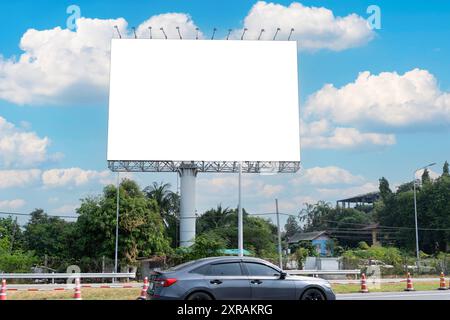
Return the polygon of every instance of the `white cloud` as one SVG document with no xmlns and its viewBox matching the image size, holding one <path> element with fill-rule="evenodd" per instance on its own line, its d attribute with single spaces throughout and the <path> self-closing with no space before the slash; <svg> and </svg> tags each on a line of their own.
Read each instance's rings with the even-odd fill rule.
<svg viewBox="0 0 450 320">
<path fill-rule="evenodd" d="M 27 186 L 36 182 L 40 180 L 41 171 L 37 169 L 31 169 L 29 170 L 0 170 L 0 189 L 10 188 L 17 187 L 22 187 Z"/>
<path fill-rule="evenodd" d="M 337 200 L 343 198 L 354 196 L 361 194 L 378 191 L 379 188 L 378 183 L 368 182 L 361 185 L 351 187 L 347 188 L 318 188 L 317 191 L 321 199 L 328 200 Z"/>
<path fill-rule="evenodd" d="M 252 8 L 244 20 L 244 28 L 248 29 L 244 39 L 257 39 L 262 28 L 266 29 L 261 38 L 262 40 L 272 40 L 278 26 L 281 29 L 276 38 L 284 41 L 288 38 L 291 28 L 295 28 L 291 39 L 299 40 L 299 48 L 311 50 L 328 49 L 338 51 L 353 47 L 361 46 L 373 39 L 374 33 L 369 27 L 364 18 L 355 14 L 351 14 L 344 17 L 336 17 L 331 10 L 323 7 L 307 7 L 298 2 L 294 2 L 287 6 L 259 1 Z M 242 29 L 233 33 L 233 38 L 240 38 L 242 33 Z"/>
<path fill-rule="evenodd" d="M 237 201 L 238 191 L 238 179 L 237 175 L 227 175 L 223 176 L 214 174 L 212 178 L 202 178 L 198 179 L 198 193 L 202 195 L 207 195 L 212 199 L 216 199 L 225 198 L 232 199 L 233 202 Z M 253 198 L 257 197 L 272 198 L 276 195 L 281 193 L 285 189 L 283 185 L 270 183 L 266 182 L 269 178 L 263 176 L 252 174 L 247 175 L 245 173 L 242 178 L 242 188 L 244 197 Z"/>
<path fill-rule="evenodd" d="M 290 181 L 294 184 L 300 184 L 307 183 L 313 185 L 320 185 L 343 184 L 356 184 L 361 183 L 365 180 L 362 176 L 358 175 L 354 175 L 348 171 L 344 169 L 334 166 L 330 166 L 326 167 L 315 167 L 307 169 L 300 173 L 300 176 L 294 178 Z"/>
<path fill-rule="evenodd" d="M 360 73 L 355 81 L 338 88 L 331 84 L 327 84 L 321 89 L 309 97 L 305 107 L 305 116 L 310 119 L 319 118 L 326 118 L 338 125 L 349 125 L 359 128 L 376 127 L 391 128 L 400 128 L 424 126 L 450 125 L 450 93 L 440 91 L 435 77 L 426 70 L 414 69 L 403 74 L 399 74 L 395 72 L 385 72 L 375 75 L 367 71 Z"/>
<path fill-rule="evenodd" d="M 76 214 L 76 209 L 79 208 L 79 205 L 68 204 L 61 206 L 51 211 L 59 215 L 63 215 Z"/>
<path fill-rule="evenodd" d="M 117 25 L 123 38 L 135 37 L 125 18 L 103 19 L 81 18 L 77 20 L 77 30 L 73 31 L 59 27 L 46 30 L 28 29 L 21 38 L 20 47 L 23 52 L 19 57 L 4 58 L 0 54 L 0 98 L 21 105 L 56 104 L 60 105 L 105 102 L 107 97 L 109 80 L 110 40 L 118 36 L 113 26 Z M 343 17 L 335 17 L 331 10 L 324 8 L 307 7 L 295 2 L 288 7 L 271 3 L 257 2 L 244 20 L 244 26 L 249 28 L 246 39 L 255 39 L 263 26 L 267 31 L 263 36 L 271 39 L 277 27 L 281 27 L 279 38 L 286 38 L 292 26 L 296 29 L 292 38 L 300 40 L 300 48 L 341 50 L 365 44 L 372 39 L 374 35 L 363 18 L 354 14 Z M 197 34 L 197 26 L 187 13 L 168 13 L 153 16 L 138 26 L 136 32 L 139 38 L 149 38 L 151 25 L 153 38 L 164 38 L 160 29 L 162 26 L 169 39 L 179 39 L 176 27 L 179 27 L 183 39 L 194 39 Z M 204 38 L 203 32 L 198 31 L 199 38 Z M 240 31 L 235 31 L 235 35 L 240 37 Z"/>
<path fill-rule="evenodd" d="M 48 170 L 43 172 L 42 177 L 42 182 L 45 187 L 61 187 L 70 186 L 68 187 L 85 185 L 89 183 L 95 182 L 103 184 L 108 184 L 111 179 L 111 172 L 107 170 L 101 171 L 88 170 L 84 170 L 79 168 L 70 168 L 66 169 L 54 169 Z"/>
<path fill-rule="evenodd" d="M 403 74 L 399 74 L 395 72 L 383 72 L 375 76 L 367 71 L 360 73 L 355 81 L 338 88 L 331 84 L 327 84 L 309 97 L 305 105 L 301 128 L 302 138 L 302 146 L 307 148 L 338 149 L 384 147 L 394 145 L 396 141 L 395 132 L 402 130 L 422 130 L 428 128 L 447 128 L 450 124 L 450 93 L 441 91 L 438 86 L 436 78 L 426 70 L 414 69 Z"/>
<path fill-rule="evenodd" d="M 382 147 L 394 145 L 396 142 L 396 138 L 394 134 L 388 134 L 372 132 L 362 132 L 356 128 L 346 127 L 341 127 L 323 126 L 324 121 L 323 120 L 315 122 L 315 120 L 309 124 L 303 121 L 301 142 L 303 147 L 307 148 L 326 149 L 350 149 L 361 148 Z M 313 127 L 309 130 L 310 125 Z"/>
<path fill-rule="evenodd" d="M 101 19 L 79 18 L 77 22 L 77 31 L 72 31 L 58 27 L 50 30 L 41 30 L 29 29 L 22 37 L 20 47 L 24 52 L 19 59 L 5 59 L 0 56 L 0 98 L 18 104 L 45 104 L 92 103 L 106 100 L 109 82 L 110 40 L 117 35 L 113 26 L 117 25 L 123 37 L 133 37 L 132 33 L 125 19 Z M 181 31 L 186 37 L 195 38 L 195 25 L 187 14 L 171 13 L 152 17 L 137 28 L 137 33 L 142 37 L 149 38 L 148 26 L 153 25 L 153 34 L 155 38 L 162 38 L 162 33 L 158 28 L 163 27 L 170 38 L 179 38 L 175 27 L 179 26 Z"/>
<path fill-rule="evenodd" d="M 0 201 L 0 210 L 14 210 L 18 209 L 22 207 L 26 204 L 26 201 L 22 199 L 16 199 L 12 200 L 6 200 Z"/>
<path fill-rule="evenodd" d="M 0 116 L 0 166 L 5 167 L 12 167 L 16 168 L 20 167 L 31 166 L 35 164 L 41 163 L 51 158 L 52 157 L 47 154 L 50 143 L 50 139 L 47 137 L 41 138 L 34 132 L 30 131 L 26 131 L 9 122 L 4 118 Z M 0 82 L 2 81 L 1 74 L 0 76 Z"/>
</svg>

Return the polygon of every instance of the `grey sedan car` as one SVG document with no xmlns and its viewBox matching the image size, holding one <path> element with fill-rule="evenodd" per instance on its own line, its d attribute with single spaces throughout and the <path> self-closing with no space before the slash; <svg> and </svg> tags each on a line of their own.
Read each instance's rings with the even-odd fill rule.
<svg viewBox="0 0 450 320">
<path fill-rule="evenodd" d="M 218 257 L 206 258 L 188 262 L 164 271 L 156 271 L 151 275 L 148 296 L 151 300 L 165 299 L 186 300 L 335 300 L 335 296 L 328 281 L 318 278 L 290 275 L 274 265 L 262 259 L 246 257 L 229 257 Z"/>
</svg>

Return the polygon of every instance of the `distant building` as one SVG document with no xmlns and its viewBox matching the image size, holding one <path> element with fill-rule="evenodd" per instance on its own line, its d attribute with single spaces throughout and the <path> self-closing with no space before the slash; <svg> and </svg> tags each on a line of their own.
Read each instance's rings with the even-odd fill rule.
<svg viewBox="0 0 450 320">
<path fill-rule="evenodd" d="M 306 241 L 310 241 L 312 245 L 316 248 L 317 253 L 321 256 L 325 256 L 329 255 L 333 253 L 327 245 L 331 239 L 327 232 L 328 231 L 317 231 L 313 232 L 298 232 L 288 239 L 288 244 L 291 245 Z"/>
<path fill-rule="evenodd" d="M 380 192 L 376 191 L 375 192 L 365 193 L 367 194 L 362 194 L 352 197 L 344 199 L 339 200 L 338 199 L 337 204 L 338 208 L 340 203 L 341 204 L 343 208 L 350 208 L 351 204 L 355 206 L 368 205 L 373 205 L 376 201 L 380 199 Z"/>
</svg>

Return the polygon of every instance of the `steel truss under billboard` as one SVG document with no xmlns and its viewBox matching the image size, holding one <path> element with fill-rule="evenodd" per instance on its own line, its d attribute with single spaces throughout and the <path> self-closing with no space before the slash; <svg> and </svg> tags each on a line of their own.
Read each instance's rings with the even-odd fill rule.
<svg viewBox="0 0 450 320">
<path fill-rule="evenodd" d="M 187 167 L 195 169 L 199 172 L 216 173 L 239 173 L 239 162 L 204 161 L 195 161 L 191 162 L 175 161 L 108 161 L 108 165 L 109 169 L 115 172 L 178 172 L 180 168 Z M 247 173 L 275 174 L 278 173 L 296 173 L 300 168 L 300 162 L 254 162 L 246 161 L 242 163 L 242 172 Z"/>
</svg>

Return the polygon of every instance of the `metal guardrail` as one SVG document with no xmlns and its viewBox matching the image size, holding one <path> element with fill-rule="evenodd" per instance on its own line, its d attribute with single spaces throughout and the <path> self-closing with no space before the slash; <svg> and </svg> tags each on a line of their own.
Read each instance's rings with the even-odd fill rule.
<svg viewBox="0 0 450 320">
<path fill-rule="evenodd" d="M 0 279 L 66 279 L 81 278 L 79 279 L 86 278 L 135 278 L 137 274 L 133 273 L 0 273 Z"/>
<path fill-rule="evenodd" d="M 286 270 L 287 273 L 294 275 L 353 275 L 357 276 L 361 274 L 361 272 L 358 268 L 353 270 Z"/>
</svg>

